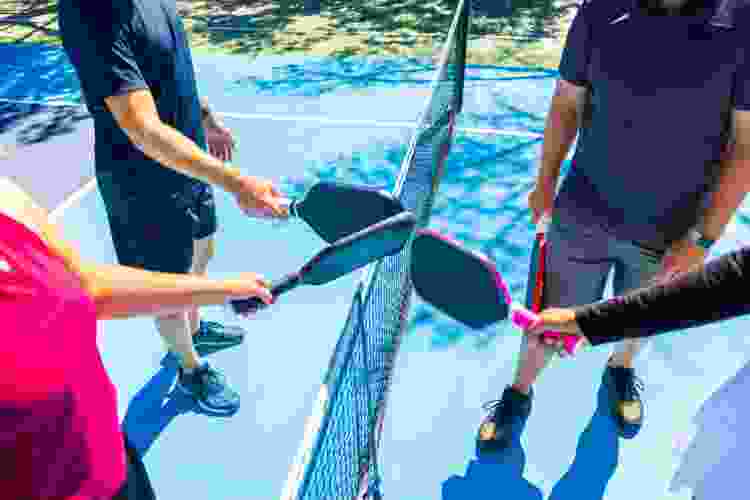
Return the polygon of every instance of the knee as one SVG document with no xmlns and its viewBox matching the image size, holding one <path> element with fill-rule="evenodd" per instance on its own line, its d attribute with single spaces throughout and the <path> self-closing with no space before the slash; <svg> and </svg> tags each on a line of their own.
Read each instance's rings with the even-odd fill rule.
<svg viewBox="0 0 750 500">
<path fill-rule="evenodd" d="M 215 240 L 212 236 L 207 243 L 206 256 L 206 262 L 210 261 L 215 255 Z"/>
</svg>

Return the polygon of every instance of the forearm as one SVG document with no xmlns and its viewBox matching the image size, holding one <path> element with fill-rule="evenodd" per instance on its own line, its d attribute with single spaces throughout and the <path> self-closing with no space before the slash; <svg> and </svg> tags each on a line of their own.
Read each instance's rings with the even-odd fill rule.
<svg viewBox="0 0 750 500">
<path fill-rule="evenodd" d="M 538 177 L 539 184 L 555 189 L 562 164 L 566 157 L 575 139 L 578 130 L 579 118 L 579 112 L 573 108 L 557 95 L 553 97 L 551 106 L 546 119 L 540 166 Z"/>
<path fill-rule="evenodd" d="M 82 272 L 87 289 L 95 301 L 98 319 L 111 319 L 124 318 L 142 315 L 160 315 L 176 313 L 188 310 L 195 306 L 217 305 L 225 303 L 230 294 L 232 287 L 232 280 L 217 280 L 190 274 L 175 274 L 152 272 L 130 267 L 115 265 L 97 265 L 87 266 Z"/>
<path fill-rule="evenodd" d="M 701 218 L 700 231 L 709 239 L 717 240 L 721 237 L 736 211 L 743 201 L 750 188 L 750 146 L 743 146 L 735 144 L 723 162 L 717 184 L 712 194 L 710 204 Z"/>
<path fill-rule="evenodd" d="M 191 140 L 175 129 L 159 121 L 153 121 L 143 126 L 138 133 L 138 141 L 145 154 L 165 166 L 184 174 L 204 181 L 210 184 L 219 186 L 229 192 L 235 192 L 241 175 L 239 170 L 228 165 L 204 151 Z"/>
<path fill-rule="evenodd" d="M 592 345 L 617 341 L 627 338 L 647 337 L 671 331 L 695 327 L 714 322 L 732 318 L 750 313 L 750 301 L 744 292 L 748 285 L 748 266 L 750 259 L 750 246 L 740 249 L 709 262 L 701 268 L 678 277 L 667 283 L 641 289 L 611 300 L 575 309 L 576 322 L 584 335 Z"/>
</svg>

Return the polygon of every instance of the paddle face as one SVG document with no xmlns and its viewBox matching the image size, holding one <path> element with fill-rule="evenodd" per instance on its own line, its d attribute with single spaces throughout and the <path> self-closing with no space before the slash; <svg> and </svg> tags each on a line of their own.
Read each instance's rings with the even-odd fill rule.
<svg viewBox="0 0 750 500">
<path fill-rule="evenodd" d="M 507 288 L 492 262 L 483 255 L 468 250 L 459 243 L 432 230 L 427 229 L 419 231 L 412 245 L 411 278 L 416 291 L 421 298 L 452 318 L 474 329 L 479 329 L 508 318 L 510 311 L 510 296 Z"/>
<path fill-rule="evenodd" d="M 326 243 L 333 243 L 340 239 L 358 232 L 404 211 L 403 207 L 399 200 L 387 192 L 380 189 L 363 186 L 355 186 L 341 183 L 325 182 L 319 182 L 313 186 L 301 201 L 292 205 L 292 212 L 304 220 Z"/>
<path fill-rule="evenodd" d="M 492 262 L 485 256 L 464 248 L 461 244 L 432 230 L 420 230 L 413 241 L 411 266 L 412 280 L 415 290 L 424 300 L 454 319 L 474 329 L 483 328 L 509 317 L 516 326 L 523 329 L 530 327 L 538 318 L 535 313 L 527 309 L 513 305 L 509 290 Z M 541 337 L 556 340 L 562 339 L 565 350 L 570 354 L 574 353 L 580 340 L 576 335 L 563 335 L 558 332 L 549 331 L 543 333 Z M 531 294 L 537 296 L 534 306 L 540 310 L 539 294 Z M 543 259 L 543 254 L 539 254 L 539 259 Z M 540 248 L 544 251 L 543 244 Z"/>
<path fill-rule="evenodd" d="M 325 284 L 379 259 L 399 252 L 405 245 L 413 233 L 416 223 L 416 218 L 412 212 L 404 211 L 345 238 L 326 248 L 315 256 L 300 272 L 302 283 L 306 284 L 317 285 Z"/>
</svg>

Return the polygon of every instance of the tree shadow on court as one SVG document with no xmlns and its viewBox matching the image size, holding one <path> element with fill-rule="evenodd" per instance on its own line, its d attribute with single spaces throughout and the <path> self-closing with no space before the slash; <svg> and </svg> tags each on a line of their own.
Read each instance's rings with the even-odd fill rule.
<svg viewBox="0 0 750 500">
<path fill-rule="evenodd" d="M 252 96 L 293 96 L 316 97 L 337 93 L 348 95 L 359 93 L 367 93 L 376 97 L 378 92 L 385 90 L 403 91 L 407 88 L 416 94 L 415 99 L 423 99 L 428 97 L 436 70 L 435 62 L 431 56 L 395 58 L 380 57 L 364 58 L 317 58 L 294 64 L 278 64 L 268 68 L 252 68 L 245 74 L 236 77 L 226 85 L 226 93 L 237 98 L 246 98 Z M 551 91 L 550 82 L 557 75 L 556 71 L 541 68 L 482 65 L 468 65 L 465 79 L 465 95 L 470 96 L 474 92 L 483 92 L 491 101 L 491 107 L 482 109 L 464 110 L 461 115 L 462 123 L 468 127 L 497 128 L 500 124 L 511 125 L 521 131 L 539 133 L 543 130 L 545 109 Z M 536 83 L 549 87 L 541 90 L 533 89 L 529 95 L 515 95 L 511 101 L 502 93 Z"/>
<path fill-rule="evenodd" d="M 470 248 L 483 253 L 494 260 L 514 297 L 525 296 L 528 264 L 534 236 L 527 196 L 535 183 L 536 165 L 541 139 L 537 137 L 509 136 L 470 136 L 459 133 L 455 137 L 432 210 L 430 227 L 450 235 Z M 392 188 L 407 149 L 407 143 L 378 144 L 370 150 L 343 157 L 324 158 L 307 168 L 304 179 L 287 179 L 282 187 L 292 195 L 300 194 L 318 180 L 332 180 Z M 468 333 L 466 328 L 447 317 L 428 304 L 417 301 L 412 309 L 409 332 L 428 331 L 432 349 L 447 349 L 461 342 L 469 342 L 477 349 L 485 349 L 499 335 L 510 333 L 514 327 L 505 323 L 476 332 Z M 511 100 L 496 99 L 497 119 L 491 124 L 497 128 L 522 132 L 542 129 L 544 117 L 523 109 Z M 537 100 L 549 99 L 537 96 Z"/>
<path fill-rule="evenodd" d="M 68 101 L 77 101 L 80 97 L 80 91 L 77 76 L 64 51 L 59 47 L 51 45 L 35 44 L 0 44 L 0 70 L 3 76 L 0 86 L 0 94 L 5 99 L 35 101 L 43 101 L 50 98 L 61 99 Z"/>
<path fill-rule="evenodd" d="M 0 102 L 0 137 L 4 138 L 3 142 L 13 142 L 19 146 L 28 146 L 46 141 L 53 137 L 76 132 L 76 124 L 91 117 L 83 106 L 48 106 L 41 104 L 23 104 L 8 102 Z"/>
</svg>

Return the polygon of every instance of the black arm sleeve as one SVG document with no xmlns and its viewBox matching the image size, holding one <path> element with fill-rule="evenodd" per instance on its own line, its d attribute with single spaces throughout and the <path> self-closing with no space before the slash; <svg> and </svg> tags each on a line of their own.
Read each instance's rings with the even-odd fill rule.
<svg viewBox="0 0 750 500">
<path fill-rule="evenodd" d="M 679 277 L 665 284 L 641 289 L 607 301 L 575 308 L 576 319 L 584 335 L 592 345 L 619 341 L 625 338 L 647 337 L 671 331 L 690 328 L 743 315 L 750 313 L 750 301 L 747 269 L 750 252 L 750 245 L 711 261 L 699 269 Z"/>
</svg>

